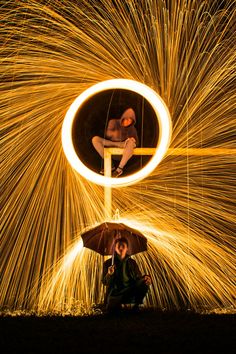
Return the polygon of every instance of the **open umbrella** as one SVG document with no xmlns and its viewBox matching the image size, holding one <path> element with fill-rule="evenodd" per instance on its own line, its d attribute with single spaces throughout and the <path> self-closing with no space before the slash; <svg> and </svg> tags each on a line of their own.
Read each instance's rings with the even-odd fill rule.
<svg viewBox="0 0 236 354">
<path fill-rule="evenodd" d="M 128 251 L 129 255 L 133 255 L 137 253 L 142 252 L 147 250 L 147 240 L 145 236 L 140 232 L 122 223 L 117 223 L 107 222 L 101 224 L 96 227 L 85 232 L 81 235 L 83 242 L 84 247 L 91 249 L 102 255 L 113 255 L 114 259 L 114 241 L 118 238 L 125 237 L 128 241 Z"/>
</svg>

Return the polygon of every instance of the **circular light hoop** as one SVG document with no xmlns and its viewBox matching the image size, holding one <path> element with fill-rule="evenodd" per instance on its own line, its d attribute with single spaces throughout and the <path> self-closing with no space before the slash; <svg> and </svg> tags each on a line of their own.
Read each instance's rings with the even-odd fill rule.
<svg viewBox="0 0 236 354">
<path fill-rule="evenodd" d="M 62 144 L 66 157 L 73 168 L 86 179 L 92 182 L 103 186 L 120 187 L 130 185 L 138 182 L 150 174 L 160 162 L 164 156 L 169 146 L 172 127 L 170 114 L 166 105 L 159 95 L 153 90 L 147 86 L 137 81 L 125 79 L 114 79 L 101 82 L 90 87 L 77 97 L 68 110 L 65 117 L 62 128 Z M 84 102 L 94 95 L 109 89 L 123 89 L 132 91 L 143 96 L 151 105 L 156 115 L 159 125 L 159 132 L 160 136 L 157 145 L 155 153 L 145 167 L 133 174 L 123 177 L 115 178 L 102 176 L 99 174 L 94 172 L 82 163 L 75 151 L 72 139 L 72 128 L 74 119 L 76 114 Z"/>
</svg>

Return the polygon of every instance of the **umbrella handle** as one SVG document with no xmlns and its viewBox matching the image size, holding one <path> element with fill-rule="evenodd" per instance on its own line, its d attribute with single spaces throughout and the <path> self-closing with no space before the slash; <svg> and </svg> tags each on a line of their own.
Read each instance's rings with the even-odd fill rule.
<svg viewBox="0 0 236 354">
<path fill-rule="evenodd" d="M 112 267 L 114 264 L 115 250 L 115 245 L 113 241 L 112 252 Z"/>
<path fill-rule="evenodd" d="M 114 256 L 115 250 L 114 252 L 114 248 L 113 246 L 112 259 L 112 267 L 114 264 Z"/>
</svg>

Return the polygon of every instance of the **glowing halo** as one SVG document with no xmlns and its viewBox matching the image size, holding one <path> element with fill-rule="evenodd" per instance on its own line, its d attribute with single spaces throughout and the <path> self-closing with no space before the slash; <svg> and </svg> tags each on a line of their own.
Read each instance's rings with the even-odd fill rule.
<svg viewBox="0 0 236 354">
<path fill-rule="evenodd" d="M 71 105 L 65 116 L 62 128 L 62 144 L 64 152 L 70 164 L 78 173 L 91 182 L 104 186 L 119 187 L 130 185 L 135 183 L 141 180 L 150 174 L 160 162 L 164 156 L 169 146 L 172 127 L 170 114 L 167 107 L 162 99 L 155 91 L 144 84 L 133 80 L 125 79 L 114 79 L 101 82 L 90 87 L 77 97 Z M 155 153 L 147 164 L 147 165 L 137 172 L 128 176 L 116 178 L 101 176 L 101 175 L 90 170 L 79 158 L 74 149 L 72 138 L 72 128 L 74 119 L 76 114 L 84 102 L 97 93 L 110 89 L 123 89 L 132 91 L 141 95 L 150 103 L 156 115 L 159 125 L 159 132 L 160 136 L 157 144 Z"/>
</svg>

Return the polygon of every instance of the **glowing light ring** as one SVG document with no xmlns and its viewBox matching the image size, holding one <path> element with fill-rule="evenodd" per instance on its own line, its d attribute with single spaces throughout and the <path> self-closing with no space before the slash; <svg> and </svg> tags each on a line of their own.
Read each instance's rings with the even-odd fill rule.
<svg viewBox="0 0 236 354">
<path fill-rule="evenodd" d="M 125 79 L 114 79 L 101 82 L 90 87 L 77 97 L 68 110 L 65 117 L 62 128 L 62 143 L 63 149 L 68 160 L 71 165 L 77 172 L 90 181 L 97 184 L 105 186 L 120 187 L 130 185 L 138 182 L 150 174 L 160 162 L 164 156 L 169 146 L 172 128 L 170 114 L 164 102 L 156 92 L 147 86 L 137 81 Z M 72 139 L 72 128 L 74 119 L 76 114 L 84 102 L 94 95 L 103 91 L 111 89 L 123 89 L 132 91 L 141 95 L 150 103 L 156 115 L 159 125 L 159 131 L 160 137 L 156 147 L 156 151 L 146 166 L 134 174 L 124 177 L 114 178 L 102 176 L 94 172 L 82 163 L 75 151 Z"/>
</svg>

